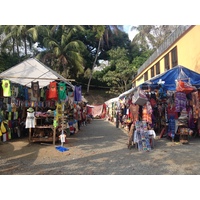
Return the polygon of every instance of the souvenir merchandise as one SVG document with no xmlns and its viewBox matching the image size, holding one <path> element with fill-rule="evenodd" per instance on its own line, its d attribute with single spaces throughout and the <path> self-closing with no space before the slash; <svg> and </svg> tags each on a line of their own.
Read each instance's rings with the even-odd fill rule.
<svg viewBox="0 0 200 200">
<path fill-rule="evenodd" d="M 58 96 L 57 83 L 56 81 L 52 81 L 54 82 L 50 82 L 49 87 L 48 95 L 48 99 L 51 99 L 58 100 Z"/>
<path fill-rule="evenodd" d="M 200 135 L 200 108 L 199 104 L 200 100 L 200 88 L 198 89 L 189 84 L 184 83 L 184 85 L 187 90 L 180 90 L 176 88 L 173 90 L 166 90 L 167 86 L 166 86 L 164 81 L 160 82 L 157 87 L 149 85 L 148 87 L 140 87 L 132 94 L 128 95 L 119 101 L 120 105 L 119 112 L 120 110 L 120 121 L 121 127 L 126 129 L 130 134 L 130 128 L 134 123 L 134 142 L 137 143 L 138 150 L 145 150 L 147 151 L 151 149 L 154 142 L 152 144 L 152 136 L 155 140 L 155 136 L 150 135 L 150 130 L 160 137 L 160 138 L 165 137 L 173 142 L 177 141 L 183 143 L 189 142 L 189 138 L 193 135 L 198 134 Z M 184 135 L 181 128 L 189 128 L 188 135 L 184 130 Z M 182 87 L 183 85 L 181 81 L 177 81 Z M 126 127 L 130 127 L 127 129 Z M 130 139 L 129 142 L 130 145 Z"/>
<path fill-rule="evenodd" d="M 139 88 L 138 89 L 137 91 L 132 98 L 132 102 L 133 104 L 137 104 L 143 106 L 148 100 L 143 90 Z"/>
<path fill-rule="evenodd" d="M 11 85 L 9 80 L 3 80 L 5 79 L 1 80 L 2 84 L 3 92 L 3 96 L 6 97 L 10 97 L 11 95 Z"/>
<path fill-rule="evenodd" d="M 198 89 L 194 86 L 193 86 L 188 82 L 180 80 L 177 81 L 176 91 L 181 92 L 188 94 L 192 92 L 197 90 Z"/>
<path fill-rule="evenodd" d="M 66 94 L 66 83 L 62 82 L 59 82 L 58 85 L 58 96 L 59 100 L 65 100 L 67 95 Z"/>
<path fill-rule="evenodd" d="M 26 119 L 25 128 L 35 128 L 35 113 L 33 108 L 31 107 L 27 109 L 27 115 Z"/>
<path fill-rule="evenodd" d="M 40 93 L 39 86 L 39 82 L 38 81 L 36 82 L 31 82 L 30 96 L 30 100 L 33 101 L 39 101 L 40 99 Z"/>
<path fill-rule="evenodd" d="M 0 141 L 6 141 L 10 139 L 19 138 L 23 136 L 29 136 L 29 142 L 53 142 L 53 145 L 60 138 L 59 136 L 64 129 L 65 133 L 70 135 L 69 126 L 68 122 L 73 122 L 74 132 L 75 133 L 79 130 L 75 128 L 77 125 L 77 121 L 74 121 L 73 105 L 74 101 L 67 97 L 67 90 L 66 83 L 62 82 L 57 83 L 56 81 L 50 82 L 48 86 L 43 88 L 39 88 L 39 81 L 34 81 L 36 82 L 31 82 L 31 86 L 29 89 L 28 87 L 13 83 L 11 89 L 11 96 L 5 96 L 0 103 L 0 108 L 3 113 L 2 118 L 4 122 L 7 120 L 8 125 L 2 122 L 0 130 Z M 6 80 L 1 82 L 6 86 L 9 86 L 10 82 Z M 63 123 L 67 124 L 61 129 L 60 128 Z M 5 90 L 5 95 L 9 94 L 8 90 Z M 71 90 L 71 95 L 73 95 L 74 90 Z M 45 97 L 45 93 L 49 95 Z M 64 118 L 64 120 L 60 119 Z"/>
<path fill-rule="evenodd" d="M 0 141 L 6 141 L 10 139 L 15 139 L 28 136 L 29 142 L 49 142 L 54 144 L 62 137 L 58 137 L 64 132 L 67 138 L 70 135 L 69 124 L 73 123 L 74 133 L 78 133 L 78 128 L 77 121 L 83 122 L 79 119 L 81 115 L 86 120 L 87 111 L 82 112 L 83 106 L 81 86 L 74 86 L 63 77 L 45 65 L 33 58 L 30 58 L 13 67 L 11 71 L 7 72 L 8 70 L 0 74 L 5 78 L 1 79 L 0 97 Z M 80 104 L 80 108 L 77 113 L 74 113 L 74 104 Z M 17 77 L 15 79 L 11 76 Z"/>
<path fill-rule="evenodd" d="M 80 102 L 82 99 L 82 86 L 75 86 L 74 93 L 74 101 L 76 102 Z"/>
<path fill-rule="evenodd" d="M 138 150 L 141 151 L 150 151 L 151 149 L 150 141 L 149 136 L 147 125 L 146 121 L 137 121 L 135 125 L 136 128 L 134 132 L 134 143 L 138 144 L 137 145 Z"/>
</svg>

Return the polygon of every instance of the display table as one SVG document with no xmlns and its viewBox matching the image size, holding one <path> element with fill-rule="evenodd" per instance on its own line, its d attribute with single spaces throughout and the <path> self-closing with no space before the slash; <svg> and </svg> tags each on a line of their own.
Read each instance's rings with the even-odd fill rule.
<svg viewBox="0 0 200 200">
<path fill-rule="evenodd" d="M 37 117 L 36 116 L 35 121 L 36 124 L 34 128 L 29 128 L 29 142 L 52 142 L 54 146 L 55 144 L 58 140 L 58 137 L 56 137 L 56 132 L 57 128 L 53 126 L 53 117 Z M 50 121 L 51 119 L 52 125 L 45 125 L 45 121 Z"/>
</svg>

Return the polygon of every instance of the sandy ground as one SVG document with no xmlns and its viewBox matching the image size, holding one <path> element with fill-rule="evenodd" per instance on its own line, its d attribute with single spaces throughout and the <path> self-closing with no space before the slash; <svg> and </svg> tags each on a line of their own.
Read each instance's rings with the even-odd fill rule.
<svg viewBox="0 0 200 200">
<path fill-rule="evenodd" d="M 8 141 L 0 144 L 0 174 L 3 175 L 200 175 L 200 138 L 190 138 L 189 144 L 173 143 L 165 138 L 159 139 L 157 138 L 155 142 L 155 148 L 149 152 L 139 152 L 136 148 L 128 149 L 127 146 L 128 137 L 125 131 L 115 127 L 114 125 L 107 121 L 103 120 L 93 120 L 92 123 L 82 127 L 80 131 L 76 134 L 67 138 L 67 143 L 63 145 L 69 150 L 61 153 L 52 144 L 42 143 L 29 143 L 27 138 L 20 138 Z M 60 142 L 55 145 L 60 146 Z"/>
</svg>

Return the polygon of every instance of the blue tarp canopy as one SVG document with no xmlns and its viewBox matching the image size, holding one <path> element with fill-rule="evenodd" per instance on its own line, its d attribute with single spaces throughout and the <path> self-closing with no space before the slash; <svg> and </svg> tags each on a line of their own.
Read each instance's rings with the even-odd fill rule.
<svg viewBox="0 0 200 200">
<path fill-rule="evenodd" d="M 177 66 L 161 74 L 157 75 L 149 80 L 140 85 L 140 87 L 144 86 L 148 86 L 148 85 L 153 88 L 154 87 L 158 86 L 159 82 L 163 81 L 165 89 L 170 90 L 176 90 L 176 80 L 181 80 L 187 82 L 188 82 L 192 85 L 198 87 L 196 88 L 200 87 L 200 74 L 187 68 L 180 65 Z"/>
</svg>

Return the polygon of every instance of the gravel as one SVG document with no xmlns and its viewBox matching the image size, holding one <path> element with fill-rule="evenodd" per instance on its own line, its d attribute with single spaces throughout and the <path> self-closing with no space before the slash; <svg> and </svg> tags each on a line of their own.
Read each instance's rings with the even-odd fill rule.
<svg viewBox="0 0 200 200">
<path fill-rule="evenodd" d="M 70 150 L 63 152 L 58 151 L 52 144 L 38 143 L 28 143 L 28 138 L 20 138 L 8 141 L 0 144 L 0 174 L 3 175 L 200 175 L 200 167 L 199 163 L 200 157 L 199 153 L 200 147 L 200 137 L 190 137 L 189 144 L 173 143 L 165 138 L 159 139 L 159 137 L 156 138 L 154 149 L 148 152 L 135 150 L 135 148 L 127 149 L 128 136 L 126 131 L 117 127 L 106 120 L 96 119 L 86 126 L 82 126 L 80 131 L 74 135 L 67 137 L 67 142 L 63 145 Z M 60 142 L 55 145 L 59 146 Z"/>
</svg>

